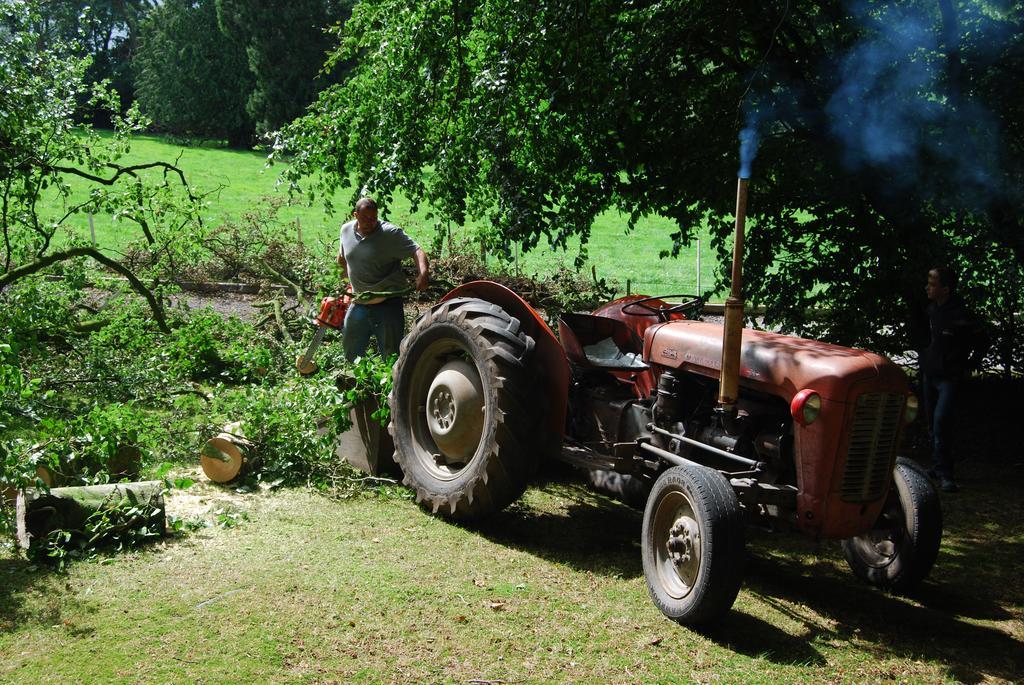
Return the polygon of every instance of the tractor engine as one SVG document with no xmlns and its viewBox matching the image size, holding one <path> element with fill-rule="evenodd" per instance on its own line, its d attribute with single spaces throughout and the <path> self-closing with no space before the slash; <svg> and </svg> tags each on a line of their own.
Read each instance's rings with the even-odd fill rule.
<svg viewBox="0 0 1024 685">
<path fill-rule="evenodd" d="M 709 379 L 669 369 L 661 369 L 656 389 L 650 398 L 638 398 L 633 385 L 609 374 L 576 369 L 575 380 L 570 392 L 569 436 L 593 450 L 609 455 L 622 455 L 633 451 L 638 441 L 645 441 L 685 458 L 691 458 L 694 448 L 687 438 L 763 464 L 763 471 L 760 477 L 763 482 L 790 482 L 792 478 L 792 432 L 787 407 L 775 397 L 744 397 L 734 418 L 715 412 L 716 384 Z M 700 461 L 708 462 L 708 455 L 701 452 Z"/>
<path fill-rule="evenodd" d="M 792 430 L 787 408 L 776 398 L 751 394 L 740 399 L 735 417 L 716 411 L 717 385 L 709 379 L 665 368 L 660 374 L 652 411 L 654 428 L 653 443 L 684 458 L 689 458 L 695 447 L 679 438 L 687 438 L 754 461 L 765 466 L 760 480 L 773 483 L 784 482 L 792 475 Z M 701 462 L 710 457 L 702 453 Z"/>
<path fill-rule="evenodd" d="M 908 393 L 906 377 L 893 362 L 867 352 L 768 332 L 745 329 L 739 368 L 739 393 L 732 406 L 724 410 L 717 397 L 722 339 L 722 326 L 699 321 L 677 320 L 651 324 L 642 331 L 642 341 L 622 323 L 604 316 L 563 315 L 559 328 L 572 370 L 567 437 L 587 452 L 592 468 L 608 469 L 649 481 L 657 478 L 664 463 L 693 463 L 725 474 L 749 512 L 783 518 L 811 536 L 841 538 L 856 534 L 878 516 L 895 461 Z"/>
</svg>

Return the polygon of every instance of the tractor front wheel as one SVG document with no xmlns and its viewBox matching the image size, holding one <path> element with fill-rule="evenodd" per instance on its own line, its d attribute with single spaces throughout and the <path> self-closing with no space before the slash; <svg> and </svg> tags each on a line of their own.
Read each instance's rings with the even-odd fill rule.
<svg viewBox="0 0 1024 685">
<path fill-rule="evenodd" d="M 899 458 L 893 472 L 893 480 L 886 503 L 873 529 L 864 535 L 844 540 L 843 547 L 848 564 L 857 577 L 874 586 L 897 593 L 905 593 L 913 590 L 929 573 L 937 557 L 942 537 L 942 517 L 938 493 L 922 468 L 910 460 Z"/>
<path fill-rule="evenodd" d="M 645 579 L 653 601 L 666 616 L 684 625 L 698 625 L 716 619 L 731 608 L 741 586 L 744 551 L 744 524 L 737 496 L 726 479 L 718 472 L 702 467 L 676 466 L 665 471 L 654 484 L 645 509 L 642 532 L 642 556 Z"/>
<path fill-rule="evenodd" d="M 520 329 L 520 322 L 498 306 L 479 299 L 456 298 L 437 305 L 419 319 L 401 345 L 400 355 L 393 371 L 393 389 L 389 399 L 397 461 L 404 474 L 404 483 L 416 490 L 417 501 L 431 512 L 462 520 L 477 519 L 502 509 L 521 495 L 538 463 L 539 398 L 532 397 L 530 362 L 535 341 Z"/>
</svg>

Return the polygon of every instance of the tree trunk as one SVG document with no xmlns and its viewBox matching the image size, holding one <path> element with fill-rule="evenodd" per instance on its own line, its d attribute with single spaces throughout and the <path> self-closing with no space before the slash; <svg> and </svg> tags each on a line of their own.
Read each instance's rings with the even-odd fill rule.
<svg viewBox="0 0 1024 685">
<path fill-rule="evenodd" d="M 54 488 L 47 491 L 28 489 L 18 494 L 16 505 L 17 538 L 20 548 L 28 550 L 37 540 L 44 540 L 52 531 L 65 530 L 77 536 L 88 535 L 86 520 L 95 512 L 109 510 L 125 503 L 139 506 L 143 512 L 116 524 L 122 528 L 139 529 L 146 526 L 162 535 L 166 532 L 165 512 L 163 495 L 164 485 L 161 480 L 78 487 Z"/>
</svg>

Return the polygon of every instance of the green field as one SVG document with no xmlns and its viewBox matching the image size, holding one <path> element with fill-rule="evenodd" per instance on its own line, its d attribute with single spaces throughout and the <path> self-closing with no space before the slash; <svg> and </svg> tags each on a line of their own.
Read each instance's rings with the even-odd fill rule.
<svg viewBox="0 0 1024 685">
<path fill-rule="evenodd" d="M 599 277 L 617 281 L 621 292 L 630 280 L 632 292 L 659 293 L 697 292 L 698 288 L 696 244 L 685 249 L 678 259 L 659 259 L 659 252 L 672 248 L 669 236 L 675 229 L 673 221 L 660 217 L 643 217 L 633 231 L 626 233 L 626 217 L 608 211 L 597 219 L 588 248 L 589 260 L 584 268 L 588 273 L 594 266 Z M 158 160 L 178 162 L 196 191 L 210 193 L 204 219 L 214 224 L 239 217 L 266 196 L 288 199 L 286 187 L 277 188 L 280 166 L 267 168 L 264 153 L 231 150 L 201 146 L 184 147 L 154 136 L 140 136 L 134 140 L 130 153 L 121 162 L 127 164 Z M 282 221 L 301 224 L 303 243 L 323 251 L 325 260 L 329 259 L 344 209 L 329 217 L 321 205 L 308 206 L 301 197 L 280 211 Z M 408 200 L 399 194 L 388 210 L 385 217 L 402 226 L 421 244 L 429 245 L 434 235 L 434 219 L 428 218 L 423 210 L 413 214 Z M 580 248 L 578 241 L 568 251 L 552 251 L 546 244 L 519 257 L 519 269 L 526 275 L 548 273 L 560 265 L 571 266 Z M 129 222 L 115 222 L 110 215 L 93 217 L 98 246 L 107 252 L 116 253 L 129 241 L 138 237 L 137 227 Z M 706 290 L 713 284 L 716 259 L 705 229 L 701 237 L 700 289 Z M 74 215 L 66 223 L 71 232 L 84 239 L 89 239 L 88 218 L 84 215 Z M 52 194 L 49 206 L 44 208 L 43 217 L 57 218 L 65 211 Z M 70 179 L 77 198 L 83 197 L 91 185 L 79 179 Z M 453 228 L 453 235 L 475 235 L 474 225 Z"/>
</svg>

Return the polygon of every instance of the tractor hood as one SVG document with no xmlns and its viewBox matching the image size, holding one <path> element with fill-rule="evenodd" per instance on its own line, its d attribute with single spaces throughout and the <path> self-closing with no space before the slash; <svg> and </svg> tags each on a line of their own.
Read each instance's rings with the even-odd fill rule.
<svg viewBox="0 0 1024 685">
<path fill-rule="evenodd" d="M 782 397 L 788 401 L 802 389 L 811 388 L 827 399 L 845 403 L 852 383 L 882 376 L 900 383 L 897 377 L 905 377 L 900 369 L 888 359 L 874 353 L 811 340 L 749 329 L 743 329 L 740 368 L 741 385 Z M 723 325 L 686 320 L 654 325 L 646 330 L 644 338 L 644 358 L 654 364 L 679 369 L 717 379 L 721 368 Z"/>
</svg>

